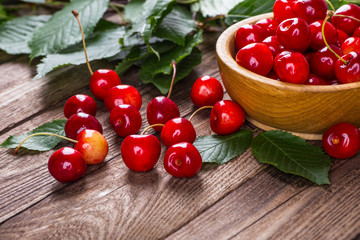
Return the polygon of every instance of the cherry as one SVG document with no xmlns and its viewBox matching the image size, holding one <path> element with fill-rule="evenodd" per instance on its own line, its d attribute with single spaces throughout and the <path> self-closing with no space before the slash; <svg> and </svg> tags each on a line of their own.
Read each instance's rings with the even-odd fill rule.
<svg viewBox="0 0 360 240">
<path fill-rule="evenodd" d="M 105 97 L 108 90 L 113 87 L 121 84 L 121 81 L 119 77 L 115 71 L 108 69 L 100 69 L 94 72 L 92 71 L 87 54 L 85 40 L 82 26 L 79 18 L 79 14 L 76 10 L 72 10 L 72 13 L 75 17 L 78 23 L 82 37 L 83 46 L 87 65 L 90 73 L 92 75 L 90 79 L 90 89 L 92 93 L 97 99 L 104 100 Z"/>
<path fill-rule="evenodd" d="M 336 10 L 333 17 L 332 16 L 331 22 L 336 28 L 341 30 L 343 31 L 350 36 L 352 36 L 352 35 L 355 30 L 360 24 L 360 22 L 350 18 L 346 17 L 343 16 L 346 16 L 353 17 L 357 19 L 360 19 L 360 7 L 354 4 L 345 4 Z M 335 16 L 337 15 L 343 15 L 341 16 Z"/>
<path fill-rule="evenodd" d="M 323 20 L 319 20 L 321 21 L 316 21 L 311 23 L 309 26 L 311 33 L 311 42 L 310 47 L 315 51 L 325 47 L 325 43 L 323 39 L 322 32 L 322 28 Z M 327 22 L 325 24 L 324 31 L 325 37 L 328 44 L 336 45 L 338 41 L 338 35 L 336 29 L 331 23 Z"/>
<path fill-rule="evenodd" d="M 338 40 L 337 45 L 340 46 L 341 46 L 344 41 L 349 37 L 345 32 L 339 29 L 336 29 L 338 37 Z"/>
<path fill-rule="evenodd" d="M 333 80 L 328 80 L 327 83 L 327 85 L 336 85 L 343 84 L 337 79 L 331 79 Z"/>
<path fill-rule="evenodd" d="M 328 85 L 328 84 L 324 79 L 319 77 L 314 74 L 309 74 L 309 77 L 304 84 L 309 85 Z"/>
<path fill-rule="evenodd" d="M 167 97 L 163 96 L 158 96 L 151 100 L 148 105 L 147 110 L 147 119 L 149 124 L 152 125 L 161 123 L 163 124 L 170 120 L 170 119 L 175 118 L 180 116 L 180 112 L 177 106 L 172 100 Z M 162 127 L 158 126 L 153 128 L 157 131 L 161 131 Z"/>
<path fill-rule="evenodd" d="M 161 140 L 163 144 L 167 147 L 169 147 L 177 143 L 182 142 L 187 142 L 192 143 L 195 141 L 196 137 L 196 132 L 191 122 L 184 118 L 182 118 L 178 117 L 180 118 L 175 118 L 168 121 L 164 126 L 161 132 Z"/>
<path fill-rule="evenodd" d="M 216 103 L 211 111 L 210 118 L 210 124 L 211 128 L 216 134 L 221 135 L 226 135 L 231 134 L 239 130 L 242 126 L 245 120 L 245 113 L 239 104 L 234 101 L 230 100 L 223 100 Z"/>
<path fill-rule="evenodd" d="M 340 82 L 345 83 L 357 82 L 360 81 L 360 53 L 356 52 L 350 52 L 342 56 L 342 59 L 338 59 L 335 64 L 334 67 L 334 71 L 337 78 Z"/>
<path fill-rule="evenodd" d="M 102 126 L 98 120 L 93 116 L 89 114 L 81 112 L 74 114 L 66 121 L 64 129 L 67 136 L 72 139 L 76 139 L 79 133 L 85 129 L 91 129 L 96 130 L 101 133 L 102 133 Z"/>
<path fill-rule="evenodd" d="M 178 143 L 174 145 L 167 149 L 165 153 L 164 160 L 164 167 L 166 171 L 170 174 L 175 177 L 185 178 L 189 178 L 194 176 L 198 173 L 201 168 L 202 164 L 202 158 L 198 150 L 192 144 L 185 142 L 181 142 L 183 143 Z"/>
<path fill-rule="evenodd" d="M 240 50 L 242 48 L 247 45 L 251 43 L 258 43 L 262 41 L 266 36 L 266 32 L 259 26 L 254 24 L 247 24 L 242 26 L 240 26 L 235 35 L 235 43 L 236 51 Z"/>
<path fill-rule="evenodd" d="M 277 57 L 275 56 L 280 53 L 284 50 L 284 47 L 281 45 L 279 43 L 276 36 L 270 36 L 266 38 L 261 42 L 268 46 L 271 51 L 273 55 L 273 57 Z"/>
<path fill-rule="evenodd" d="M 346 39 L 341 46 L 341 50 L 343 54 L 346 54 L 352 51 L 356 52 L 360 52 L 360 38 L 358 37 L 350 37 Z"/>
<path fill-rule="evenodd" d="M 194 82 L 194 83 L 191 90 L 191 99 L 195 106 L 199 107 L 206 106 L 212 106 L 218 101 L 222 100 L 224 93 L 224 92 L 223 88 L 221 84 L 216 78 L 209 76 L 203 76 L 199 78 Z"/>
<path fill-rule="evenodd" d="M 265 76 L 271 71 L 273 64 L 273 55 L 271 51 L 268 46 L 263 43 L 251 43 L 240 49 L 236 55 L 236 62 L 241 66 L 251 71 L 260 75 Z"/>
<path fill-rule="evenodd" d="M 351 158 L 358 153 L 360 146 L 360 136 L 359 129 L 355 126 L 349 123 L 343 122 L 339 122 L 341 123 L 336 124 L 331 127 L 323 134 L 322 141 L 322 145 L 325 150 L 330 156 L 341 159 Z"/>
<path fill-rule="evenodd" d="M 326 17 L 327 11 L 328 10 L 326 1 L 322 0 L 297 0 L 294 5 L 293 9 L 297 17 L 304 19 L 308 24 L 318 20 L 322 20 Z"/>
<path fill-rule="evenodd" d="M 303 84 L 308 79 L 309 73 L 309 65 L 306 59 L 303 54 L 296 52 L 284 51 L 275 57 L 274 64 L 274 69 L 277 74 L 281 80 L 286 82 L 299 84 Z"/>
<path fill-rule="evenodd" d="M 87 129 L 85 129 L 78 134 L 77 138 L 77 142 L 74 148 L 79 151 L 85 160 L 86 164 L 97 164 L 103 162 L 108 153 L 108 143 L 107 141 L 101 133 L 95 130 Z"/>
<path fill-rule="evenodd" d="M 314 74 L 326 79 L 333 79 L 335 78 L 334 65 L 335 63 L 338 59 L 335 54 L 333 54 L 328 47 L 324 47 L 313 54 L 311 60 L 311 68 Z M 334 45 L 330 45 L 331 49 L 337 53 L 337 54 L 342 55 L 340 48 Z"/>
<path fill-rule="evenodd" d="M 352 36 L 355 37 L 360 37 L 360 26 L 356 28 Z"/>
<path fill-rule="evenodd" d="M 305 52 L 310 45 L 311 41 L 311 32 L 309 26 L 306 21 L 300 18 L 291 18 L 285 20 L 280 23 L 276 31 L 276 35 L 279 42 L 286 50 L 290 50 L 298 52 Z"/>
<path fill-rule="evenodd" d="M 128 135 L 123 141 L 121 145 L 121 152 L 123 160 L 127 167 L 132 170 L 138 172 L 143 172 L 151 170 L 156 164 L 159 158 L 161 151 L 161 145 L 159 140 L 155 136 L 151 135 Z"/>
<path fill-rule="evenodd" d="M 291 18 L 296 17 L 294 10 L 294 5 L 296 1 L 297 0 L 276 0 L 273 7 L 274 19 L 280 23 L 281 22 L 287 19 Z"/>
<path fill-rule="evenodd" d="M 267 77 L 275 80 L 279 80 L 280 82 L 280 79 L 276 73 L 276 72 L 272 70 L 267 76 Z"/>
<path fill-rule="evenodd" d="M 254 24 L 260 26 L 265 32 L 267 37 L 268 36 L 272 36 L 276 34 L 276 30 L 279 24 L 279 22 L 274 19 L 269 18 L 265 19 L 261 19 Z"/>
<path fill-rule="evenodd" d="M 113 108 L 110 113 L 110 124 L 115 132 L 118 136 L 125 137 L 129 135 L 137 133 L 140 129 L 142 124 L 142 120 L 141 116 L 139 112 L 134 106 L 125 104 L 123 105 L 118 105 Z"/>
<path fill-rule="evenodd" d="M 121 84 L 121 81 L 117 74 L 117 73 L 112 70 L 108 69 L 99 69 L 93 73 L 90 79 L 90 89 L 92 93 L 95 97 L 96 98 L 100 100 L 104 100 L 107 95 L 108 90 L 112 89 L 111 88 Z"/>
<path fill-rule="evenodd" d="M 170 98 L 176 74 L 176 62 L 172 60 L 173 71 L 173 75 L 171 83 L 167 97 L 163 96 L 158 96 L 151 100 L 148 105 L 147 108 L 147 118 L 148 122 L 150 125 L 159 124 L 164 124 L 168 121 L 173 118 L 179 117 L 180 116 L 180 112 L 177 106 Z M 157 131 L 161 131 L 162 127 L 161 126 L 157 126 L 153 128 Z"/>
<path fill-rule="evenodd" d="M 127 104 L 134 106 L 137 110 L 140 110 L 142 103 L 142 99 L 140 94 L 136 88 L 132 86 L 128 85 L 118 85 L 114 87 L 107 91 L 106 96 L 104 101 L 106 108 L 110 111 L 116 106 L 118 105 Z"/>
<path fill-rule="evenodd" d="M 50 173 L 57 181 L 65 183 L 66 182 L 71 182 L 79 179 L 85 174 L 87 166 L 85 161 L 80 152 L 75 149 L 68 147 L 63 147 L 52 154 L 48 161 L 48 169 Z"/>
<path fill-rule="evenodd" d="M 64 106 L 64 114 L 66 118 L 68 118 L 72 115 L 79 112 L 84 112 L 89 114 L 95 117 L 96 115 L 97 108 L 96 103 L 93 98 L 87 95 L 82 94 L 78 94 L 73 96 L 68 99 Z"/>
</svg>

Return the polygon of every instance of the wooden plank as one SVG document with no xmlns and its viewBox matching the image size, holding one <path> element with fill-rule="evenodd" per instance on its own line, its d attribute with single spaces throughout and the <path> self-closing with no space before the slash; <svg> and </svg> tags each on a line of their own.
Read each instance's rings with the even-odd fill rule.
<svg viewBox="0 0 360 240">
<path fill-rule="evenodd" d="M 166 239 L 182 239 L 190 235 L 193 239 L 355 239 L 360 232 L 360 212 L 358 200 L 360 196 L 360 157 L 359 156 L 346 162 L 340 162 L 331 173 L 331 186 L 316 186 L 295 176 L 286 175 L 271 167 L 237 189 L 192 221 L 171 235 Z"/>
</svg>

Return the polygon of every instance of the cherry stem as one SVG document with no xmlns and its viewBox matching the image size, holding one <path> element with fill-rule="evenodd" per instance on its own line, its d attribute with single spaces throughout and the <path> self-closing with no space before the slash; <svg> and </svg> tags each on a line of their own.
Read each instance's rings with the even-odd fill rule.
<svg viewBox="0 0 360 240">
<path fill-rule="evenodd" d="M 90 65 L 87 53 L 86 47 L 84 34 L 82 26 L 79 18 L 79 14 L 78 11 L 74 10 L 72 10 L 72 13 L 75 17 L 79 25 L 82 38 L 82 40 L 85 56 L 88 68 L 91 75 L 93 75 L 93 72 Z"/>
<path fill-rule="evenodd" d="M 332 49 L 331 48 L 326 40 L 325 35 L 325 25 L 328 20 L 331 16 L 332 15 L 327 15 L 322 24 L 322 28 L 321 33 L 322 31 L 322 37 L 325 44 L 328 49 L 339 59 L 345 64 L 347 64 L 349 63 L 345 60 Z"/>
<path fill-rule="evenodd" d="M 332 9 L 334 12 L 336 10 L 332 4 L 329 0 L 326 0 L 326 1 L 328 4 Z"/>
<path fill-rule="evenodd" d="M 78 141 L 73 139 L 69 138 L 56 134 L 43 132 L 38 132 L 40 133 L 35 133 L 28 136 L 23 140 L 22 140 L 18 146 L 14 149 L 13 154 L 16 154 L 25 141 L 34 136 L 39 136 L 39 135 L 43 136 L 44 135 L 49 136 L 53 136 L 61 138 L 67 140 L 76 144 L 77 142 L 78 144 Z"/>
<path fill-rule="evenodd" d="M 204 109 L 211 109 L 214 107 L 212 106 L 205 106 L 201 107 L 198 109 L 189 117 L 189 121 L 191 121 L 194 116 L 200 111 Z"/>
<path fill-rule="evenodd" d="M 174 60 L 172 60 L 172 63 L 171 63 L 173 67 L 173 75 L 171 83 L 167 97 L 168 98 L 170 98 L 172 91 L 175 79 L 176 73 L 176 61 Z"/>
<path fill-rule="evenodd" d="M 165 125 L 163 124 L 159 124 L 161 123 L 157 124 L 154 124 L 147 127 L 141 132 L 141 135 L 143 135 L 150 129 L 157 126 L 163 127 Z"/>
<path fill-rule="evenodd" d="M 334 14 L 333 17 L 341 17 L 348 18 L 355 21 L 360 22 L 360 19 L 358 19 L 354 17 L 340 14 Z"/>
</svg>

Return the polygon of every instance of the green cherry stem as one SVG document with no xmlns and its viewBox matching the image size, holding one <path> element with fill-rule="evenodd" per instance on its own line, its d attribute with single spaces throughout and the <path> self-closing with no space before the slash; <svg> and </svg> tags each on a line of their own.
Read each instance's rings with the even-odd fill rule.
<svg viewBox="0 0 360 240">
<path fill-rule="evenodd" d="M 335 11 L 336 10 L 333 5 L 329 0 L 326 0 L 326 1 L 333 11 Z"/>
<path fill-rule="evenodd" d="M 341 17 L 348 18 L 355 21 L 360 22 L 360 19 L 358 19 L 354 17 L 340 14 L 334 14 L 333 17 Z"/>
<path fill-rule="evenodd" d="M 189 117 L 188 121 L 189 120 L 190 122 L 194 116 L 200 111 L 204 109 L 211 109 L 214 107 L 212 106 L 204 106 L 199 108 Z"/>
<path fill-rule="evenodd" d="M 163 127 L 165 125 L 163 124 L 159 124 L 161 123 L 157 124 L 154 124 L 147 127 L 141 132 L 141 135 L 143 135 L 150 129 L 157 126 Z"/>
<path fill-rule="evenodd" d="M 53 136 L 61 138 L 67 140 L 76 144 L 77 142 L 78 144 L 78 141 L 73 139 L 69 138 L 56 134 L 43 132 L 38 132 L 40 133 L 35 133 L 28 136 L 23 140 L 22 140 L 18 146 L 14 149 L 13 154 L 16 154 L 25 141 L 26 141 L 30 138 L 34 136 Z"/>
<path fill-rule="evenodd" d="M 322 24 L 322 31 L 321 29 L 323 39 L 326 46 L 333 54 L 345 64 L 347 64 L 349 63 L 340 56 L 332 49 L 331 48 L 328 43 L 325 37 L 325 25 L 328 20 L 331 16 L 332 15 L 327 15 Z"/>
<path fill-rule="evenodd" d="M 176 61 L 174 60 L 172 60 L 171 65 L 172 63 L 173 70 L 173 74 L 171 83 L 167 97 L 168 98 L 170 98 L 172 91 L 175 80 L 176 72 Z"/>
<path fill-rule="evenodd" d="M 79 18 L 79 14 L 78 11 L 74 10 L 72 10 L 72 13 L 76 19 L 79 25 L 80 31 L 81 33 L 83 46 L 86 60 L 87 64 L 87 66 L 91 75 L 93 75 L 93 72 L 90 65 L 87 53 L 86 47 L 84 34 L 82 26 Z"/>
</svg>

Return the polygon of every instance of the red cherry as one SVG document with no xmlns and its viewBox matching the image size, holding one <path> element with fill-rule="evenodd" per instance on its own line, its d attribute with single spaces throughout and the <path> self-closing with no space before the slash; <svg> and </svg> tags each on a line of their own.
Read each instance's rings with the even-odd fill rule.
<svg viewBox="0 0 360 240">
<path fill-rule="evenodd" d="M 265 32 L 267 37 L 268 36 L 272 36 L 276 34 L 276 30 L 279 24 L 275 19 L 268 18 L 266 19 L 262 19 L 254 24 L 260 26 Z"/>
<path fill-rule="evenodd" d="M 343 54 L 346 54 L 352 51 L 356 52 L 360 52 L 360 38 L 358 37 L 350 37 L 346 39 L 341 46 L 341 50 Z"/>
<path fill-rule="evenodd" d="M 138 110 L 133 106 L 124 104 L 125 105 L 120 105 L 116 106 L 111 110 L 110 115 L 110 124 L 118 136 L 125 137 L 129 135 L 137 133 L 140 129 L 142 124 L 142 119 L 140 114 Z"/>
<path fill-rule="evenodd" d="M 327 85 L 336 85 L 343 84 L 337 79 L 332 79 L 334 80 L 329 80 L 327 81 Z"/>
<path fill-rule="evenodd" d="M 87 129 L 91 129 L 96 130 L 101 133 L 102 133 L 102 126 L 98 120 L 96 118 L 89 114 L 81 112 L 74 114 L 66 121 L 64 129 L 67 136 L 72 139 L 76 139 L 79 133 L 84 130 Z"/>
<path fill-rule="evenodd" d="M 297 0 L 276 0 L 273 7 L 274 19 L 280 23 L 281 22 L 287 19 L 291 18 L 296 17 L 294 10 L 294 5 L 296 1 Z"/>
<path fill-rule="evenodd" d="M 199 78 L 194 82 L 194 83 L 192 87 L 191 94 L 191 99 L 195 106 L 199 107 L 206 106 L 212 106 L 218 101 L 222 100 L 224 92 L 223 88 L 221 84 L 216 78 L 209 76 L 204 76 Z"/>
<path fill-rule="evenodd" d="M 93 98 L 87 95 L 82 94 L 78 94 L 73 96 L 68 99 L 64 106 L 64 114 L 66 118 L 68 118 L 72 115 L 79 112 L 84 112 L 89 114 L 95 117 L 97 109 L 96 103 Z"/>
<path fill-rule="evenodd" d="M 166 171 L 170 174 L 175 177 L 179 177 L 183 178 L 184 177 L 189 178 L 195 176 L 201 168 L 202 164 L 202 158 L 199 152 L 192 144 L 185 142 L 181 143 L 178 143 L 170 147 L 166 152 L 164 158 L 164 166 Z"/>
<path fill-rule="evenodd" d="M 127 167 L 132 170 L 138 172 L 143 172 L 151 170 L 156 164 L 159 158 L 161 151 L 161 145 L 159 140 L 155 136 L 151 135 L 128 135 L 123 141 L 121 145 L 121 152 L 123 160 Z"/>
<path fill-rule="evenodd" d="M 156 97 L 150 101 L 147 107 L 147 118 L 149 125 L 160 124 L 164 124 L 168 121 L 173 118 L 179 117 L 181 115 L 177 106 L 171 99 L 164 96 L 159 96 L 157 97 Z M 154 126 L 156 127 L 152 127 L 157 131 L 161 131 L 162 127 L 158 126 Z"/>
<path fill-rule="evenodd" d="M 280 81 L 280 79 L 276 73 L 276 72 L 272 70 L 267 76 L 269 78 Z"/>
<path fill-rule="evenodd" d="M 314 74 L 309 74 L 309 77 L 304 84 L 309 85 L 328 85 L 328 84 L 324 79 L 319 77 Z"/>
<path fill-rule="evenodd" d="M 308 79 L 309 73 L 309 65 L 306 59 L 303 54 L 296 52 L 284 51 L 277 55 L 274 61 L 274 69 L 277 74 L 281 80 L 286 82 L 298 84 L 302 84 Z"/>
<path fill-rule="evenodd" d="M 335 77 L 334 66 L 335 62 L 339 59 L 326 47 L 325 47 L 313 53 L 311 60 L 311 68 L 314 74 L 326 79 L 334 79 Z M 340 48 L 334 45 L 330 45 L 331 49 L 335 51 L 338 55 L 342 55 Z"/>
<path fill-rule="evenodd" d="M 117 73 L 112 70 L 106 69 L 99 69 L 93 73 L 90 79 L 90 89 L 92 93 L 97 99 L 104 100 L 108 90 L 113 87 L 121 84 L 121 81 Z"/>
<path fill-rule="evenodd" d="M 345 63 L 338 59 L 335 64 L 334 67 L 335 74 L 338 80 L 343 83 L 347 83 L 356 82 L 360 81 L 360 53 L 356 52 L 351 52 L 349 53 L 342 56 L 342 58 L 347 62 Z"/>
<path fill-rule="evenodd" d="M 79 151 L 85 160 L 86 164 L 97 164 L 103 162 L 108 153 L 108 143 L 107 141 L 101 133 L 95 130 L 87 129 L 85 129 L 78 134 L 77 139 L 78 143 L 76 144 L 74 148 Z"/>
<path fill-rule="evenodd" d="M 117 85 L 119 86 L 112 87 L 107 93 L 104 101 L 105 103 L 106 108 L 110 111 L 116 106 L 118 105 L 127 104 L 134 106 L 137 110 L 140 110 L 142 103 L 142 99 L 140 94 L 136 88 L 132 86 L 128 85 Z"/>
<path fill-rule="evenodd" d="M 68 147 L 63 147 L 52 154 L 48 162 L 48 169 L 50 173 L 57 181 L 65 183 L 66 182 L 71 182 L 79 179 L 85 174 L 87 166 L 85 161 L 80 152 L 72 148 Z"/>
<path fill-rule="evenodd" d="M 296 15 L 298 17 L 303 19 L 309 24 L 315 21 L 319 20 L 323 20 L 326 16 L 328 8 L 327 5 L 326 1 L 322 0 L 297 0 L 295 3 L 293 8 Z"/>
<path fill-rule="evenodd" d="M 349 18 L 343 17 L 338 17 L 336 16 L 337 14 L 349 16 L 359 19 L 360 19 L 360 7 L 354 4 L 345 4 L 336 10 L 333 17 L 332 16 L 331 22 L 336 28 L 341 30 L 343 31 L 350 36 L 352 36 L 352 35 L 355 30 L 360 24 L 360 22 L 357 21 Z"/>
<path fill-rule="evenodd" d="M 168 121 L 164 126 L 161 132 L 161 140 L 163 144 L 167 147 L 169 147 L 177 143 L 182 142 L 187 142 L 192 143 L 195 141 L 196 137 L 196 132 L 191 122 L 184 118 L 182 118 L 178 117 L 180 118 L 175 118 Z"/>
<path fill-rule="evenodd" d="M 231 100 L 223 100 L 216 103 L 213 108 L 210 115 L 210 124 L 212 131 L 219 135 L 226 135 L 234 133 L 239 130 L 242 126 L 245 120 L 245 113 L 241 106 L 237 103 Z"/>
<path fill-rule="evenodd" d="M 356 28 L 352 36 L 355 37 L 360 37 L 360 26 Z"/>
<path fill-rule="evenodd" d="M 237 31 L 235 35 L 235 41 L 236 51 L 251 43 L 258 43 L 262 41 L 266 36 L 266 34 L 264 30 L 259 26 L 254 24 L 248 24 L 241 26 Z"/>
<path fill-rule="evenodd" d="M 311 42 L 310 47 L 314 50 L 318 50 L 326 46 L 322 36 L 322 28 L 323 20 L 319 20 L 321 21 L 316 21 L 310 24 L 309 26 L 311 33 Z M 325 24 L 324 31 L 325 37 L 328 44 L 336 45 L 338 41 L 338 35 L 336 29 L 331 23 L 327 22 Z"/>
<path fill-rule="evenodd" d="M 358 153 L 360 146 L 360 136 L 359 129 L 355 126 L 349 123 L 343 122 L 336 124 L 331 127 L 323 134 L 322 141 L 322 145 L 325 150 L 330 156 L 341 159 L 351 158 Z"/>
<path fill-rule="evenodd" d="M 311 32 L 309 26 L 306 21 L 300 18 L 292 18 L 284 20 L 280 23 L 276 31 L 276 35 L 279 42 L 285 49 L 300 52 L 305 52 L 309 48 L 311 41 Z"/>
<path fill-rule="evenodd" d="M 266 38 L 261 42 L 268 46 L 271 51 L 273 55 L 273 57 L 277 57 L 275 56 L 280 53 L 284 50 L 284 48 L 278 41 L 276 36 L 270 36 Z"/>
<path fill-rule="evenodd" d="M 339 29 L 335 29 L 337 30 L 338 38 L 338 40 L 337 45 L 340 46 L 341 46 L 344 41 L 349 37 L 345 32 Z"/>
<path fill-rule="evenodd" d="M 271 71 L 273 64 L 273 55 L 269 47 L 262 43 L 253 43 L 246 46 L 239 50 L 236 56 L 236 62 L 241 66 L 251 71 L 260 75 L 265 76 Z"/>
</svg>

